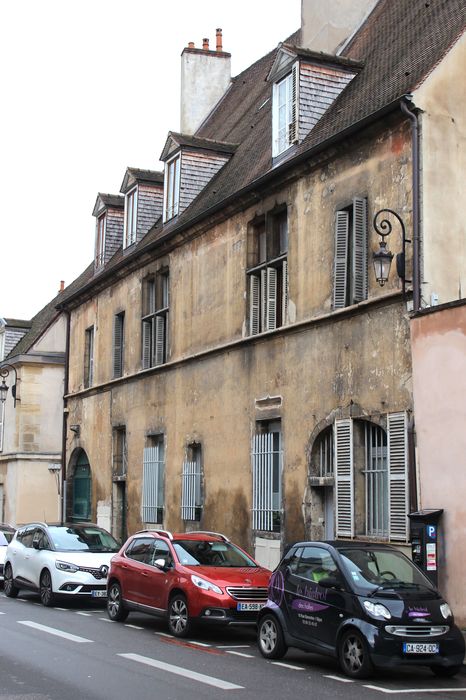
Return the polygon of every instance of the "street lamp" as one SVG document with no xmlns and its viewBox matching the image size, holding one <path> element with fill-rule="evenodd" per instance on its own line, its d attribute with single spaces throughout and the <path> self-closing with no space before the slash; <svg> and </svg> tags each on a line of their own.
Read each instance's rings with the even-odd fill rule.
<svg viewBox="0 0 466 700">
<path fill-rule="evenodd" d="M 0 366 L 0 376 L 2 380 L 0 387 L 0 401 L 3 405 L 6 401 L 8 390 L 8 386 L 6 383 L 6 379 L 9 375 L 11 370 L 13 370 L 15 377 L 14 384 L 12 388 L 12 395 L 14 399 L 14 408 L 16 405 L 16 397 L 17 375 L 16 368 L 12 365 L 6 363 L 1 365 Z M 8 366 L 11 369 L 7 369 Z"/>
<path fill-rule="evenodd" d="M 394 256 L 392 252 L 387 249 L 385 239 L 392 231 L 392 222 L 383 215 L 391 214 L 397 220 L 401 228 L 402 234 L 402 252 L 397 254 L 396 259 L 396 266 L 398 275 L 402 281 L 403 291 L 405 295 L 405 284 L 412 281 L 405 278 L 405 246 L 412 241 L 406 238 L 404 222 L 396 212 L 388 208 L 379 210 L 375 215 L 373 221 L 373 226 L 376 232 L 382 239 L 379 243 L 379 250 L 374 253 L 372 257 L 374 268 L 375 276 L 380 286 L 384 286 L 388 279 L 392 260 Z"/>
</svg>

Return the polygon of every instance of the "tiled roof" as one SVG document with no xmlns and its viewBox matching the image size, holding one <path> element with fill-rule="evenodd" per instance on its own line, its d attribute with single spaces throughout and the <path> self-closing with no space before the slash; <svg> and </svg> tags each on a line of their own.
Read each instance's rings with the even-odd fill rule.
<svg viewBox="0 0 466 700">
<path fill-rule="evenodd" d="M 106 207 L 119 208 L 124 208 L 125 201 L 123 196 L 110 194 L 99 193 L 98 197 L 99 196 L 103 203 Z"/>
<path fill-rule="evenodd" d="M 165 160 L 168 154 L 167 149 L 168 145 L 173 141 L 178 146 L 183 146 L 195 149 L 214 151 L 221 153 L 233 154 L 237 148 L 237 144 L 223 142 L 218 140 L 203 138 L 194 135 L 187 135 L 170 131 L 164 148 L 160 157 L 161 160 Z"/>
<path fill-rule="evenodd" d="M 159 183 L 163 184 L 164 177 L 164 173 L 159 171 L 155 171 L 128 167 L 127 171 L 134 179 L 139 181 Z"/>
<path fill-rule="evenodd" d="M 27 329 L 31 327 L 31 321 L 29 320 L 22 320 L 9 318 L 5 318 L 4 320 L 9 328 L 14 328 Z"/>
</svg>

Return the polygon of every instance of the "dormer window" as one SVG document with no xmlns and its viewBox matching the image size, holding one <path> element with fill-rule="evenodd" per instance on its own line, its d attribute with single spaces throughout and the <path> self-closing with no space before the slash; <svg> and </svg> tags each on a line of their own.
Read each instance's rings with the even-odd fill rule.
<svg viewBox="0 0 466 700">
<path fill-rule="evenodd" d="M 273 156 L 276 157 L 282 153 L 295 143 L 297 142 L 297 117 L 299 64 L 296 63 L 289 74 L 273 85 Z"/>
<path fill-rule="evenodd" d="M 180 176 L 180 163 L 181 159 L 180 155 L 178 155 L 168 162 L 165 167 L 165 191 L 164 214 L 164 222 L 170 220 L 178 214 L 179 206 Z"/>
<path fill-rule="evenodd" d="M 124 247 L 127 247 L 136 242 L 137 226 L 137 187 L 126 194 L 125 211 L 125 228 Z"/>
<path fill-rule="evenodd" d="M 107 216 L 105 212 L 102 215 L 98 217 L 96 225 L 96 244 L 95 249 L 96 253 L 95 260 L 95 268 L 100 267 L 104 264 L 105 260 L 105 248 L 106 226 Z"/>
</svg>

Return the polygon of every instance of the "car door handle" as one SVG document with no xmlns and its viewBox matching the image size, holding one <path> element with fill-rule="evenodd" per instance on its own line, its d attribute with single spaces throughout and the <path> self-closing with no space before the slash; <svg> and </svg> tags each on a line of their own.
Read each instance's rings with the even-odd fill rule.
<svg viewBox="0 0 466 700">
<path fill-rule="evenodd" d="M 141 575 L 145 577 L 148 577 L 149 575 L 150 574 L 146 571 L 141 571 Z"/>
</svg>

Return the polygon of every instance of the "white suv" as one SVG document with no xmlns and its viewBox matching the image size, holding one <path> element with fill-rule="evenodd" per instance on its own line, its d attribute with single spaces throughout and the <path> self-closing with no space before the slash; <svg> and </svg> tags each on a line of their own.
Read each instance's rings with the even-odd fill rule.
<svg viewBox="0 0 466 700">
<path fill-rule="evenodd" d="M 54 604 L 58 596 L 105 598 L 108 572 L 111 558 L 119 549 L 119 544 L 107 531 L 93 524 L 79 524 L 49 525 L 42 523 L 32 523 L 18 529 L 7 549 L 4 568 L 4 592 L 9 597 L 16 597 L 20 589 L 39 590 L 41 601 L 46 607 Z"/>
</svg>

